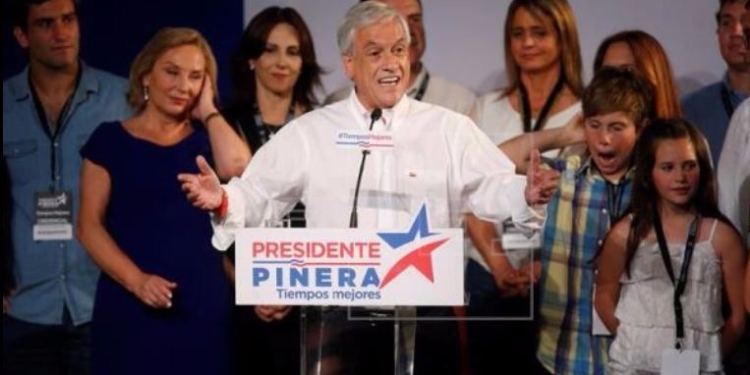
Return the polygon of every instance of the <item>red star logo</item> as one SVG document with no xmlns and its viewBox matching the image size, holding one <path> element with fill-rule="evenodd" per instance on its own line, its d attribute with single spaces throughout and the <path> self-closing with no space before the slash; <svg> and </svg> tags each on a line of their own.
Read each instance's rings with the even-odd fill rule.
<svg viewBox="0 0 750 375">
<path fill-rule="evenodd" d="M 387 273 L 383 279 L 380 286 L 381 290 L 400 274 L 409 267 L 412 266 L 425 276 L 430 282 L 434 282 L 432 262 L 432 258 L 431 254 L 444 243 L 449 239 L 442 239 L 422 246 L 412 251 L 397 262 Z"/>
</svg>

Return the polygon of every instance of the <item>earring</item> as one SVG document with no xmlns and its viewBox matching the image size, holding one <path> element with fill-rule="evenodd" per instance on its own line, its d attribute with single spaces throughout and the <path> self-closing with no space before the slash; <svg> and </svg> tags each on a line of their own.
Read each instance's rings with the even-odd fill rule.
<svg viewBox="0 0 750 375">
<path fill-rule="evenodd" d="M 148 86 L 144 86 L 143 89 L 144 91 L 143 98 L 145 102 L 148 102 L 150 98 L 149 93 L 149 88 Z"/>
<path fill-rule="evenodd" d="M 250 62 L 249 65 L 249 69 L 252 71 L 256 70 L 255 69 L 255 64 L 252 62 Z"/>
</svg>

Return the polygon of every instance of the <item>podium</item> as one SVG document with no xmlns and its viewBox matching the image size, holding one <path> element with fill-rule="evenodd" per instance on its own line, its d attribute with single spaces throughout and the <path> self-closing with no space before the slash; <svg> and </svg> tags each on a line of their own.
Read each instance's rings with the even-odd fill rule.
<svg viewBox="0 0 750 375">
<path fill-rule="evenodd" d="M 454 228 L 444 229 L 428 228 L 425 211 L 421 209 L 411 228 L 401 230 L 351 229 L 288 229 L 286 225 L 243 229 L 236 234 L 236 295 L 238 305 L 300 305 L 300 375 L 381 375 L 388 374 L 413 375 L 417 319 L 416 306 L 455 306 L 464 304 L 464 269 L 463 230 Z"/>
<path fill-rule="evenodd" d="M 342 375 L 346 374 L 371 375 L 395 374 L 400 375 L 413 375 L 416 331 L 416 309 L 412 307 L 398 307 L 388 311 L 362 308 L 306 306 L 301 309 L 300 325 L 301 339 L 300 351 L 301 361 L 300 375 Z"/>
</svg>

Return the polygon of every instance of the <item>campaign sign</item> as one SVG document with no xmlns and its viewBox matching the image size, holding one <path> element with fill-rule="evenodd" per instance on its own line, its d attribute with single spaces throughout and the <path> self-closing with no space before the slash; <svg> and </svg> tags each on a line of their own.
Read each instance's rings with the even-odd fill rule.
<svg viewBox="0 0 750 375">
<path fill-rule="evenodd" d="M 350 306 L 413 305 L 450 306 L 463 304 L 464 282 L 463 234 L 461 229 L 435 229 L 429 227 L 426 207 L 422 206 L 411 226 L 401 231 L 369 229 L 326 229 L 250 228 L 239 231 L 236 240 L 236 281 L 237 305 L 331 305 Z"/>
</svg>

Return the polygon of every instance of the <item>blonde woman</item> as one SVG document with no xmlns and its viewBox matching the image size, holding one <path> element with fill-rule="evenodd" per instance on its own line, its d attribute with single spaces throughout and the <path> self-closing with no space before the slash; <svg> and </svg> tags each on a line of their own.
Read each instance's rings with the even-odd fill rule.
<svg viewBox="0 0 750 375">
<path fill-rule="evenodd" d="M 136 112 L 135 116 L 123 122 L 101 124 L 81 151 L 84 161 L 81 179 L 81 202 L 78 236 L 87 251 L 103 272 L 99 281 L 92 323 L 93 339 L 93 374 L 230 374 L 232 365 L 230 328 L 232 299 L 230 284 L 223 273 L 221 253 L 213 250 L 210 241 L 212 229 L 204 213 L 192 207 L 184 197 L 176 177 L 179 172 L 195 168 L 196 156 L 202 156 L 214 164 L 219 175 L 226 179 L 241 174 L 251 155 L 246 146 L 216 110 L 214 105 L 215 93 L 216 63 L 208 44 L 196 30 L 182 28 L 167 28 L 158 32 L 137 56 L 131 68 L 128 100 Z"/>
</svg>

